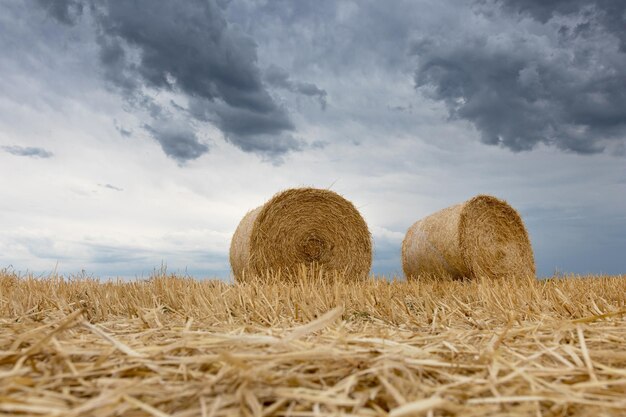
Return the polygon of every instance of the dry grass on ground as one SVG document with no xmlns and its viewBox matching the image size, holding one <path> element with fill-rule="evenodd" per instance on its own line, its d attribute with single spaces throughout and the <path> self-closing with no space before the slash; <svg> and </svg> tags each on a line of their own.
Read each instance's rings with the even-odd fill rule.
<svg viewBox="0 0 626 417">
<path fill-rule="evenodd" d="M 98 282 L 94 280 L 33 279 L 0 272 L 0 415 L 5 416 L 285 416 L 348 415 L 371 416 L 520 416 L 626 416 L 626 277 L 592 277 L 545 280 L 457 281 L 425 279 L 408 283 L 372 279 L 365 283 L 326 283 L 304 275 L 296 285 L 250 283 L 239 285 L 162 276 L 142 282 Z"/>
</svg>

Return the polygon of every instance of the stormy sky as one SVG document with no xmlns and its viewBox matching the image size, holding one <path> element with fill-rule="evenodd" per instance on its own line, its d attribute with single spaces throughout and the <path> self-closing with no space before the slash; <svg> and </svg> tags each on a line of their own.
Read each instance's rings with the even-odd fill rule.
<svg viewBox="0 0 626 417">
<path fill-rule="evenodd" d="M 39 274 L 58 273 L 116 277 L 146 276 L 165 264 L 170 271 L 201 277 L 229 277 L 228 246 L 240 217 L 284 188 L 300 186 L 331 188 L 353 201 L 365 217 L 375 240 L 374 273 L 401 274 L 399 246 L 407 228 L 420 217 L 484 192 L 505 199 L 520 211 L 530 233 L 539 273 L 626 273 L 626 78 L 626 3 L 622 0 L 529 0 L 381 1 L 191 0 L 180 2 L 160 0 L 2 0 L 0 12 L 0 267 Z"/>
</svg>

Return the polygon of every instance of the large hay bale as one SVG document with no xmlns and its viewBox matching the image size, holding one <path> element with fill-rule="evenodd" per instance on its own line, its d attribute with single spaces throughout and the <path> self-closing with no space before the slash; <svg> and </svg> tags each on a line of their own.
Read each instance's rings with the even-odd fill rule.
<svg viewBox="0 0 626 417">
<path fill-rule="evenodd" d="M 303 265 L 322 269 L 329 272 L 336 271 L 340 272 L 348 279 L 363 279 L 368 276 L 372 260 L 371 236 L 364 220 L 352 203 L 332 191 L 312 188 L 298 188 L 280 192 L 262 206 L 255 209 L 246 214 L 235 231 L 230 248 L 230 262 L 236 281 L 244 281 L 250 277 L 266 277 L 280 272 L 284 277 L 293 274 Z"/>
<path fill-rule="evenodd" d="M 443 209 L 413 224 L 409 229 L 402 244 L 402 263 L 406 278 L 416 277 L 420 275 L 450 276 L 454 278 L 466 277 L 470 278 L 483 277 L 497 278 L 502 277 L 523 277 L 535 275 L 535 265 L 531 244 L 525 227 L 517 211 L 504 201 L 491 196 L 479 195 L 463 203 Z"/>
</svg>

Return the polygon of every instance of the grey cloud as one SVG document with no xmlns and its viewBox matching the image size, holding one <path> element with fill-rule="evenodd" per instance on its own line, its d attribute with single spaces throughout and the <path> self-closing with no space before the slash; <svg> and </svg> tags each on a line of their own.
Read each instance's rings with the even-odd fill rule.
<svg viewBox="0 0 626 417">
<path fill-rule="evenodd" d="M 372 266 L 372 273 L 378 275 L 378 274 L 383 275 L 390 279 L 396 277 L 402 277 L 403 273 L 401 269 L 401 239 L 400 241 L 389 239 L 383 236 L 374 236 L 375 251 L 375 255 Z"/>
<path fill-rule="evenodd" d="M 522 214 L 532 240 L 536 257 L 537 269 L 546 275 L 551 274 L 555 268 L 582 273 L 593 273 L 622 274 L 626 267 L 626 261 L 622 255 L 626 246 L 626 224 L 622 213 L 618 210 L 588 206 L 579 206 L 571 205 L 565 208 L 537 206 Z"/>
<path fill-rule="evenodd" d="M 409 104 L 404 106 L 400 105 L 393 105 L 395 106 L 388 105 L 387 107 L 390 111 L 399 112 L 411 112 L 413 109 L 413 105 L 411 104 Z"/>
<path fill-rule="evenodd" d="M 130 130 L 126 129 L 120 125 L 117 125 L 116 123 L 115 129 L 124 137 L 131 137 L 133 132 Z"/>
<path fill-rule="evenodd" d="M 238 146 L 242 149 L 250 152 L 254 152 L 259 154 L 267 160 L 279 165 L 283 162 L 282 155 L 292 151 L 300 151 L 305 148 L 301 141 L 288 134 L 279 136 L 267 135 L 258 135 L 254 141 L 246 140 L 246 137 L 232 135 L 227 138 L 228 141 Z"/>
<path fill-rule="evenodd" d="M 149 275 L 161 266 L 161 271 L 167 263 L 173 266 L 172 272 L 185 272 L 189 266 L 188 272 L 196 277 L 209 275 L 227 277 L 229 273 L 228 262 L 228 256 L 221 252 L 209 249 L 205 250 L 189 249 L 183 246 L 178 247 L 169 245 L 165 248 L 161 249 L 138 245 L 119 243 L 109 243 L 91 239 L 71 240 L 56 236 L 52 237 L 37 233 L 30 235 L 19 235 L 14 238 L 14 243 L 23 250 L 28 252 L 34 259 L 53 262 L 45 262 L 54 268 L 54 272 L 65 275 L 71 272 L 85 270 L 97 277 L 102 278 L 119 275 L 129 277 L 140 275 Z M 48 274 L 50 271 L 36 270 L 32 272 Z M 33 271 L 30 266 L 28 270 Z"/>
<path fill-rule="evenodd" d="M 37 258 L 48 259 L 53 259 L 57 261 L 66 260 L 71 260 L 72 256 L 68 252 L 63 250 L 51 239 L 42 237 L 43 238 L 28 238 L 16 239 L 17 243 L 23 246 L 33 255 Z"/>
<path fill-rule="evenodd" d="M 153 119 L 148 125 L 156 124 L 161 120 L 170 118 L 169 114 L 161 114 L 163 109 L 145 94 L 146 88 L 161 91 L 171 91 L 183 94 L 188 98 L 217 103 L 223 114 L 215 114 L 211 119 L 220 120 L 226 136 L 237 134 L 245 137 L 245 141 L 233 140 L 234 144 L 244 150 L 254 152 L 259 147 L 279 154 L 299 149 L 294 146 L 286 146 L 280 138 L 294 128 L 286 111 L 277 105 L 265 88 L 257 64 L 257 50 L 254 41 L 224 19 L 223 11 L 224 4 L 208 1 L 196 0 L 183 2 L 140 0 L 127 2 L 82 0 L 84 4 L 89 4 L 90 15 L 97 28 L 97 37 L 104 77 L 133 105 L 147 110 Z M 183 135 L 162 134 L 154 136 L 168 155 L 180 161 L 196 158 L 208 149 L 187 132 Z M 69 10 L 60 6 L 62 11 L 48 9 L 51 15 L 65 23 L 71 21 L 62 10 Z M 228 114 L 243 114 L 242 126 L 237 126 L 237 119 L 228 118 Z M 278 137 L 276 146 L 271 145 L 272 137 Z M 257 140 L 262 143 L 257 147 L 252 143 Z M 159 129 L 151 129 L 152 134 Z"/>
<path fill-rule="evenodd" d="M 83 3 L 79 0 L 36 0 L 39 5 L 47 10 L 48 14 L 49 14 L 56 19 L 61 22 L 68 25 L 73 24 L 78 17 L 83 13 Z"/>
<path fill-rule="evenodd" d="M 339 2 L 330 0 L 321 0 L 313 2 L 296 2 L 288 0 L 275 0 L 267 2 L 235 1 L 227 11 L 230 20 L 239 22 L 246 28 L 250 27 L 256 38 L 274 44 L 277 37 L 281 37 L 280 42 L 281 51 L 290 53 L 289 59 L 284 61 L 279 56 L 267 62 L 288 66 L 293 73 L 307 72 L 320 69 L 335 76 L 354 71 L 361 74 L 368 73 L 375 69 L 388 68 L 391 72 L 404 71 L 412 65 L 412 61 L 407 59 L 407 42 L 415 31 L 427 25 L 432 20 L 440 16 L 442 9 L 446 9 L 448 2 L 429 2 L 423 3 L 407 0 L 396 1 L 391 5 L 384 2 L 367 0 Z M 315 79 L 322 79 L 317 74 Z"/>
<path fill-rule="evenodd" d="M 142 263 L 149 261 L 151 254 L 147 251 L 132 247 L 121 247 L 94 243 L 96 244 L 84 245 L 89 255 L 88 261 L 97 264 L 104 264 L 108 265 L 113 264 Z"/>
<path fill-rule="evenodd" d="M 626 3 L 622 0 L 597 0 L 593 1 L 585 0 L 497 0 L 507 10 L 531 16 L 544 24 L 556 16 L 570 16 L 575 15 L 580 18 L 572 25 L 563 25 L 560 30 L 564 34 L 570 33 L 576 36 L 584 35 L 594 26 L 600 26 L 610 35 L 617 37 L 620 42 L 620 48 L 622 52 L 626 52 Z"/>
<path fill-rule="evenodd" d="M 272 65 L 265 70 L 264 78 L 267 83 L 275 87 L 282 88 L 295 93 L 317 98 L 320 104 L 321 108 L 325 110 L 327 105 L 327 92 L 316 85 L 311 83 L 295 81 L 291 80 L 289 73 L 284 69 L 274 65 Z"/>
<path fill-rule="evenodd" d="M 317 96 L 325 104 L 325 98 L 327 94 L 325 90 L 321 89 L 315 85 L 311 83 L 296 83 L 296 91 L 302 94 L 310 96 Z"/>
<path fill-rule="evenodd" d="M 209 146 L 201 142 L 193 131 L 182 124 L 171 122 L 157 121 L 154 126 L 146 124 L 144 127 L 159 143 L 167 156 L 179 162 L 181 165 L 188 161 L 196 159 L 209 151 Z"/>
<path fill-rule="evenodd" d="M 53 153 L 42 148 L 36 147 L 25 147 L 14 145 L 12 146 L 2 146 L 3 150 L 13 155 L 20 156 L 32 157 L 41 158 L 49 158 L 53 156 Z"/>
<path fill-rule="evenodd" d="M 124 190 L 123 189 L 119 187 L 117 187 L 111 184 L 107 183 L 105 184 L 98 184 L 98 186 L 120 192 Z"/>
<path fill-rule="evenodd" d="M 322 149 L 328 146 L 329 142 L 328 141 L 320 140 L 316 140 L 310 143 L 310 149 Z"/>
<path fill-rule="evenodd" d="M 431 97 L 444 102 L 451 117 L 471 121 L 480 132 L 484 143 L 503 146 L 516 151 L 528 150 L 540 143 L 556 146 L 561 149 L 581 153 L 593 153 L 620 147 L 626 138 L 626 80 L 623 76 L 626 71 L 626 54 L 621 52 L 614 39 L 607 37 L 602 39 L 564 38 L 549 27 L 544 27 L 545 33 L 527 33 L 519 26 L 509 32 L 498 33 L 497 38 L 485 33 L 475 33 L 471 38 L 454 36 L 425 38 L 414 44 L 414 51 L 420 60 L 414 77 L 416 87 Z"/>
<path fill-rule="evenodd" d="M 290 77 L 287 71 L 282 68 L 272 65 L 265 70 L 264 79 L 271 85 L 287 89 L 290 89 L 292 84 L 291 85 Z"/>
</svg>

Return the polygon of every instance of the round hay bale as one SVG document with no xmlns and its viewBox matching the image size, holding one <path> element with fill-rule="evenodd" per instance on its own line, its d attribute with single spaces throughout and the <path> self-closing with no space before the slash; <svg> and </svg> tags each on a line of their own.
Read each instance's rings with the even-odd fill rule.
<svg viewBox="0 0 626 417">
<path fill-rule="evenodd" d="M 443 209 L 413 224 L 409 229 L 402 244 L 402 262 L 405 275 L 408 278 L 426 275 L 476 278 L 481 277 L 497 278 L 504 277 L 526 277 L 535 275 L 535 266 L 533 253 L 527 231 L 517 211 L 504 201 L 491 196 L 479 195 L 463 203 Z"/>
<path fill-rule="evenodd" d="M 264 278 L 277 273 L 293 274 L 303 265 L 310 266 L 328 271 L 338 271 L 348 279 L 364 279 L 369 275 L 372 259 L 371 236 L 364 220 L 352 203 L 332 191 L 312 188 L 297 188 L 280 192 L 262 206 L 251 211 L 244 216 L 236 230 L 231 242 L 230 253 L 230 262 L 236 280 L 241 282 L 250 277 Z"/>
</svg>

